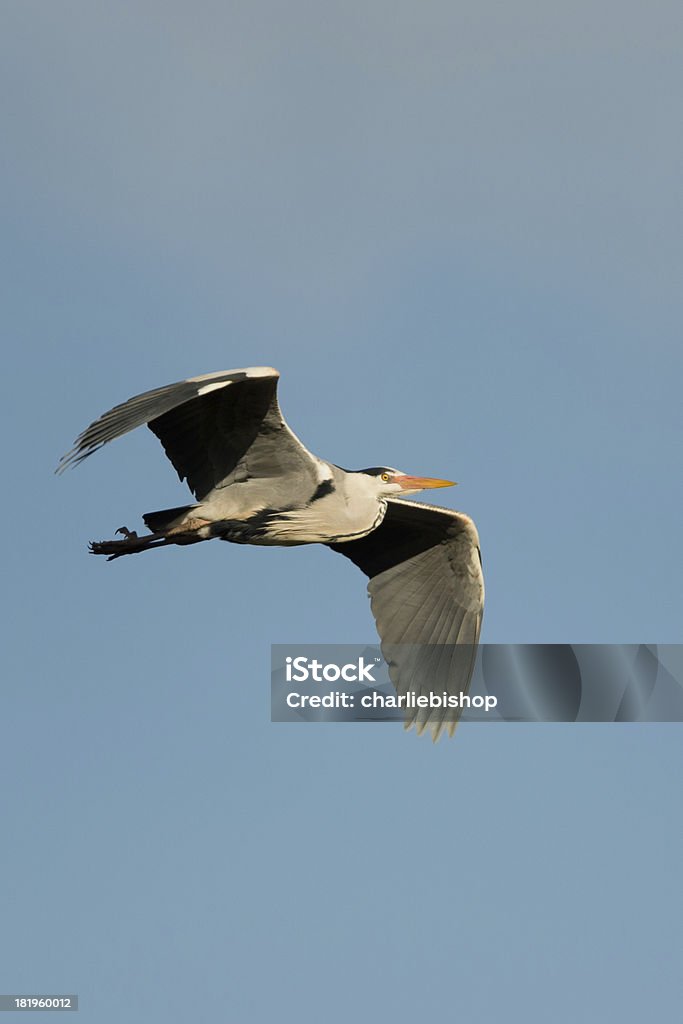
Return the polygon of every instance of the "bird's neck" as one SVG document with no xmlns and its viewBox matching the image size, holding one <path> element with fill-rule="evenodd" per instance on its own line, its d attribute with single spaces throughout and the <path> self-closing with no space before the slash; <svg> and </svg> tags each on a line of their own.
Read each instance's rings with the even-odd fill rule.
<svg viewBox="0 0 683 1024">
<path fill-rule="evenodd" d="M 386 499 L 378 495 L 373 483 L 361 474 L 348 473 L 344 481 L 343 492 L 346 516 L 349 526 L 349 533 L 358 536 L 362 536 L 377 528 L 384 517 L 387 507 Z"/>
</svg>

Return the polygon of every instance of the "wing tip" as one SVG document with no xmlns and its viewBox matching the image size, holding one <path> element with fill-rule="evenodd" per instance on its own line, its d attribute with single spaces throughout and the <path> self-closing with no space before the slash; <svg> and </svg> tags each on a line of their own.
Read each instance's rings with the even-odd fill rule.
<svg viewBox="0 0 683 1024">
<path fill-rule="evenodd" d="M 417 736 L 422 736 L 428 728 L 430 732 L 432 741 L 435 745 L 443 734 L 445 730 L 449 738 L 453 738 L 459 721 L 459 718 L 454 721 L 446 722 L 442 719 L 435 722 L 428 719 L 420 721 L 414 716 L 404 721 L 404 730 L 408 731 L 415 726 Z"/>
<path fill-rule="evenodd" d="M 72 448 L 61 457 L 54 471 L 54 475 L 61 476 L 64 472 L 77 466 L 83 461 L 102 447 L 105 442 L 100 443 L 93 446 L 88 445 L 82 448 L 78 442 Z"/>
</svg>

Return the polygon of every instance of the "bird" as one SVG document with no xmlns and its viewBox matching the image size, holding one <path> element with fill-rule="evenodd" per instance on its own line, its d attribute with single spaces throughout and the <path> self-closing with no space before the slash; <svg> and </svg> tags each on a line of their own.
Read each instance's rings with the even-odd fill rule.
<svg viewBox="0 0 683 1024">
<path fill-rule="evenodd" d="M 79 436 L 57 465 L 57 474 L 80 463 L 109 442 L 145 424 L 160 441 L 170 462 L 195 497 L 195 503 L 143 514 L 147 535 L 121 526 L 112 540 L 90 542 L 89 551 L 110 560 L 170 545 L 184 546 L 217 538 L 239 544 L 289 546 L 319 543 L 351 560 L 368 578 L 368 592 L 383 654 L 397 695 L 466 694 L 473 671 L 484 608 L 484 586 L 479 538 L 473 519 L 459 511 L 407 499 L 423 490 L 453 485 L 451 480 L 410 475 L 386 465 L 351 471 L 313 455 L 286 424 L 278 401 L 279 372 L 271 367 L 250 367 L 201 375 L 141 393 L 96 418 Z M 460 716 L 459 707 L 430 707 L 406 697 L 404 725 L 420 734 L 428 728 L 435 742 L 445 729 L 452 736 Z"/>
</svg>

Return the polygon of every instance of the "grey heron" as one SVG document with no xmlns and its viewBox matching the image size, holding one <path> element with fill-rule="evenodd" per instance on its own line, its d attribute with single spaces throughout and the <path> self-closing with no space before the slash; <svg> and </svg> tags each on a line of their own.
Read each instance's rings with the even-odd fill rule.
<svg viewBox="0 0 683 1024">
<path fill-rule="evenodd" d="M 424 694 L 438 690 L 466 693 L 471 678 L 482 619 L 484 591 L 478 533 L 472 520 L 463 513 L 405 499 L 425 489 L 449 486 L 451 481 L 409 475 L 388 466 L 349 472 L 312 454 L 292 432 L 281 413 L 277 396 L 278 372 L 269 366 L 210 373 L 145 392 L 108 411 L 85 429 L 59 463 L 57 473 L 84 460 L 105 444 L 144 424 L 157 436 L 181 480 L 185 480 L 197 501 L 188 505 L 147 513 L 141 517 L 150 532 L 142 536 L 122 526 L 120 539 L 90 543 L 91 552 L 111 559 L 168 545 L 187 545 L 216 538 L 243 544 L 272 545 L 322 544 L 352 560 L 369 578 L 368 590 L 385 660 L 398 694 Z M 425 706 L 406 711 L 406 729 L 415 724 L 419 734 L 428 726 L 435 740 L 445 725 L 452 736 L 459 713 Z"/>
</svg>

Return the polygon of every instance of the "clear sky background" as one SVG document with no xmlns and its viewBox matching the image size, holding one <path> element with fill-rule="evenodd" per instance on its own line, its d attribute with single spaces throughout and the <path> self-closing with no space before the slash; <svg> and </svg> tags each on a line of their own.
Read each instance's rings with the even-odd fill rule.
<svg viewBox="0 0 683 1024">
<path fill-rule="evenodd" d="M 547 1022 L 672 1020 L 679 1015 L 683 927 L 680 726 L 471 726 L 436 746 L 390 725 L 274 725 L 269 722 L 269 650 L 271 642 L 377 642 L 360 572 L 325 549 L 266 551 L 215 543 L 107 563 L 87 556 L 86 543 L 188 497 L 149 431 L 127 437 L 60 480 L 51 471 L 76 434 L 107 407 L 149 387 L 223 368 L 268 364 L 280 368 L 282 408 L 312 450 L 346 467 L 386 464 L 462 482 L 437 497 L 472 514 L 480 528 L 488 588 L 483 639 L 504 642 L 681 642 L 681 533 L 682 9 L 679 2 L 298 2 L 127 2 L 6 0 L 0 6 L 3 409 L 3 669 L 0 696 L 0 991 L 79 992 L 83 1022 L 450 1020 Z"/>
</svg>

